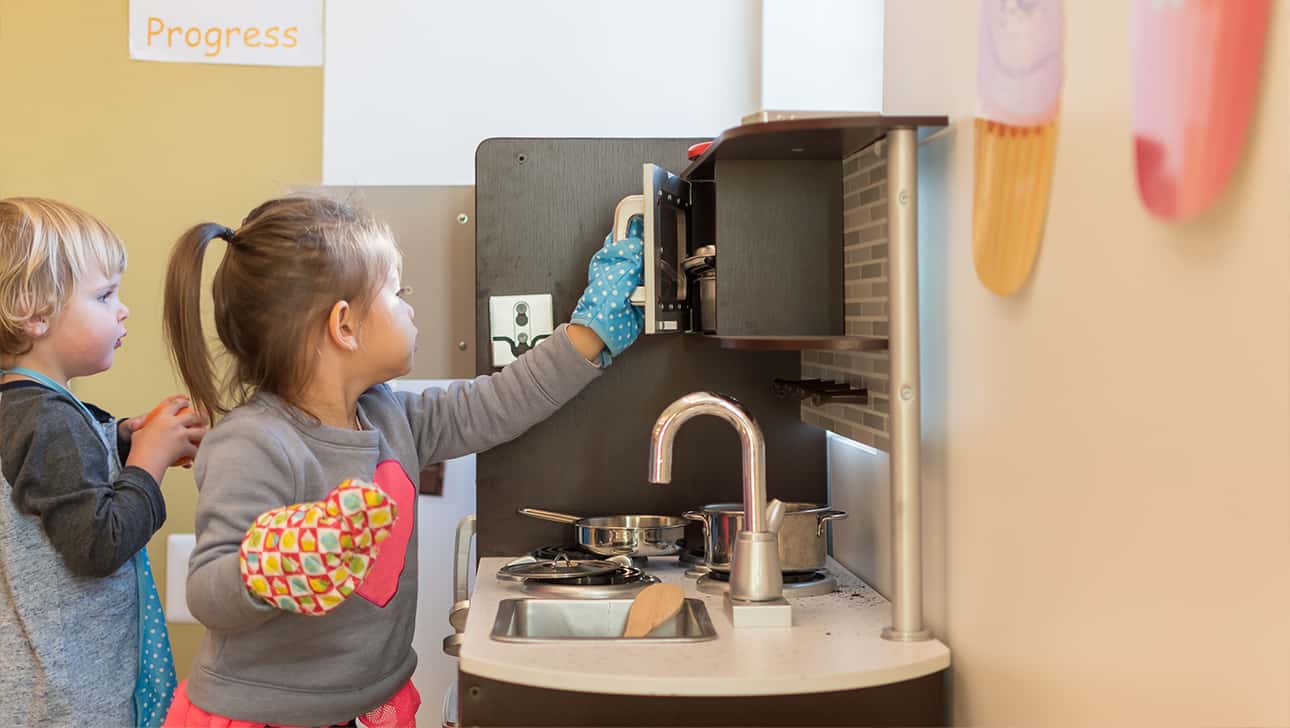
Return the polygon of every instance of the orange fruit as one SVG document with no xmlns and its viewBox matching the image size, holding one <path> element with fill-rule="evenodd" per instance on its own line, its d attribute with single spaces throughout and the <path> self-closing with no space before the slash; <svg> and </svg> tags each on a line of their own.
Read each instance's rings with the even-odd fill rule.
<svg viewBox="0 0 1290 728">
<path fill-rule="evenodd" d="M 166 400 L 159 404 L 144 417 L 139 429 L 146 427 L 147 423 L 163 409 L 169 405 L 170 400 Z M 181 467 L 189 465 L 194 461 L 191 457 L 182 457 L 171 465 L 174 467 Z M 178 410 L 177 414 L 182 415 L 191 411 L 190 407 L 186 406 Z"/>
</svg>

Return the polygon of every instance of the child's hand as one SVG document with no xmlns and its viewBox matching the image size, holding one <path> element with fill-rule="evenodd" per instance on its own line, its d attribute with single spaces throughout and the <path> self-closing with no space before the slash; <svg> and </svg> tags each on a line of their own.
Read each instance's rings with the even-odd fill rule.
<svg viewBox="0 0 1290 728">
<path fill-rule="evenodd" d="M 272 509 L 259 516 L 242 541 L 240 566 L 243 582 L 252 595 L 279 609 L 309 616 L 321 616 L 338 606 L 358 588 L 369 572 L 378 552 L 377 545 L 387 538 L 397 517 L 396 505 L 377 485 L 357 480 L 346 480 L 321 501 Z"/>
<path fill-rule="evenodd" d="M 603 363 L 607 363 L 632 344 L 641 332 L 644 322 L 644 310 L 630 304 L 630 299 L 635 289 L 643 283 L 643 223 L 639 217 L 634 217 L 628 223 L 628 238 L 614 242 L 611 234 L 606 237 L 605 244 L 592 258 L 588 271 L 589 285 L 579 300 L 571 318 L 571 323 L 588 327 L 598 336 L 608 350 Z"/>
<path fill-rule="evenodd" d="M 172 465 L 185 465 L 190 464 L 200 442 L 208 430 L 207 421 L 191 410 L 187 398 L 176 395 L 164 401 L 146 415 L 126 421 L 120 428 L 132 430 L 130 454 L 125 464 L 139 467 L 150 473 L 158 483 L 162 480 L 166 469 Z"/>
</svg>

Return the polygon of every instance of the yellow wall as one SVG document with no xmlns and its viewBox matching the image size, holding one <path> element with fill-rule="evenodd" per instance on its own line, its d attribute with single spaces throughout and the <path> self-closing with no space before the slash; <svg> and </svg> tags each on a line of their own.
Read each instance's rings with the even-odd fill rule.
<svg viewBox="0 0 1290 728">
<path fill-rule="evenodd" d="M 320 68 L 296 69 L 132 62 L 128 59 L 126 0 L 0 0 L 0 196 L 39 195 L 67 200 L 100 216 L 125 239 L 131 258 L 122 293 L 130 308 L 129 337 L 110 372 L 76 383 L 78 394 L 120 415 L 139 414 L 162 397 L 180 390 L 161 338 L 161 294 L 164 266 L 170 244 L 187 226 L 208 219 L 235 226 L 256 202 L 297 185 L 318 184 L 321 175 L 322 73 Z M 163 483 L 168 509 L 168 522 L 151 544 L 150 552 L 164 590 L 166 534 L 192 531 L 196 497 L 191 473 L 173 469 Z M 186 675 L 200 637 L 200 626 L 172 626 L 177 668 Z"/>
<path fill-rule="evenodd" d="M 1268 36 L 1260 97 L 1241 164 L 1217 205 L 1189 223 L 1168 223 L 1149 216 L 1137 198 L 1133 163 L 1128 2 L 1066 2 L 1066 72 L 1056 164 L 1045 237 L 1029 284 L 1013 297 L 997 298 L 977 282 L 972 262 L 973 116 L 975 112 L 977 3 L 957 0 L 894 0 L 886 3 L 885 112 L 948 112 L 953 128 L 920 151 L 920 228 L 923 280 L 925 578 L 928 622 L 952 649 L 953 723 L 960 725 L 1290 725 L 1290 488 L 1290 177 L 1290 6 L 1277 2 Z"/>
</svg>

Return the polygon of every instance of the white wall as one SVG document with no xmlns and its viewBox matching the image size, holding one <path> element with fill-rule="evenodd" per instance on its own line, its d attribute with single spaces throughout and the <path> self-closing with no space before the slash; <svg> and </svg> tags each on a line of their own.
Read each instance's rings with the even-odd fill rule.
<svg viewBox="0 0 1290 728">
<path fill-rule="evenodd" d="M 716 135 L 759 106 L 758 52 L 761 3 L 749 0 L 656 0 L 628 3 L 593 0 L 505 0 L 368 2 L 333 0 L 326 5 L 326 57 L 324 91 L 324 185 L 439 185 L 474 184 L 474 150 L 481 140 L 496 136 L 607 137 L 686 137 Z"/>
<path fill-rule="evenodd" d="M 766 109 L 832 111 L 880 111 L 882 103 L 883 60 L 883 0 L 762 0 L 761 106 Z"/>
<path fill-rule="evenodd" d="M 1284 4 L 1274 12 L 1260 100 L 1243 163 L 1218 206 L 1190 224 L 1167 224 L 1148 216 L 1136 197 L 1130 134 L 1129 8 L 1122 3 L 1066 2 L 1066 83 L 1047 231 L 1031 281 L 1018 295 L 1000 300 L 976 281 L 970 254 L 977 2 L 953 0 L 899 0 L 886 5 L 885 112 L 948 112 L 953 129 L 920 152 L 925 533 L 927 617 L 952 650 L 953 722 L 962 725 L 1290 725 L 1290 369 L 1290 216 L 1286 211 L 1290 154 L 1290 25 Z M 886 472 L 886 457 L 832 447 L 834 492 L 884 509 L 867 478 Z M 873 521 L 854 517 L 835 526 L 835 546 L 886 543 L 865 535 Z M 852 550 L 841 558 L 861 564 L 876 557 Z"/>
<path fill-rule="evenodd" d="M 474 151 L 479 142 L 492 136 L 609 137 L 713 137 L 758 109 L 876 111 L 881 108 L 883 0 L 652 0 L 648 2 L 605 2 L 601 0 L 439 0 L 368 3 L 334 0 L 326 4 L 326 52 L 324 108 L 324 185 L 468 185 L 474 182 Z"/>
</svg>

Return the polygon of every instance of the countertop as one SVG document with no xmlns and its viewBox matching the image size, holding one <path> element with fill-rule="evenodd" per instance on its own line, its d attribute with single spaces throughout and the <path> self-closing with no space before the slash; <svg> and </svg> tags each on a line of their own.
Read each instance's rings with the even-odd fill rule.
<svg viewBox="0 0 1290 728">
<path fill-rule="evenodd" d="M 517 585 L 502 583 L 494 575 L 510 558 L 481 559 L 460 654 L 460 670 L 480 677 L 536 687 L 584 692 L 638 695 L 714 697 L 794 694 L 849 690 L 888 684 L 921 677 L 949 667 L 950 650 L 938 640 L 908 643 L 883 640 L 880 631 L 890 624 L 890 602 L 831 558 L 828 566 L 840 588 L 830 595 L 792 599 L 793 627 L 733 629 L 722 597 L 699 592 L 675 558 L 651 558 L 648 572 L 666 582 L 682 585 L 686 596 L 703 600 L 718 636 L 715 640 L 680 644 L 542 644 L 498 642 L 490 637 L 500 600 L 525 596 Z"/>
</svg>

